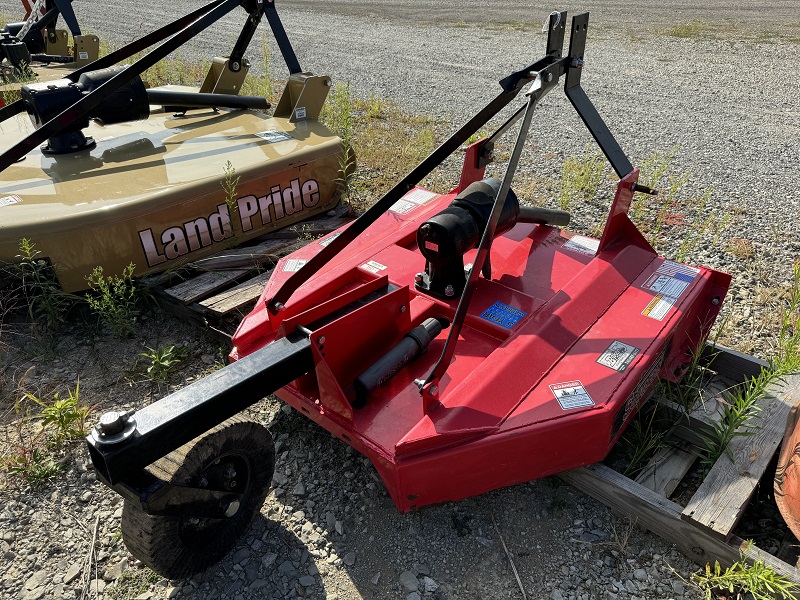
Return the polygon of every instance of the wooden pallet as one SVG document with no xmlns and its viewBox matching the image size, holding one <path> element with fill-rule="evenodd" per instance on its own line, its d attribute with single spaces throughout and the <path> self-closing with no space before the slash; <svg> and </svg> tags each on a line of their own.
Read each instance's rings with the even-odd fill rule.
<svg viewBox="0 0 800 600">
<path fill-rule="evenodd" d="M 277 260 L 319 237 L 333 231 L 351 220 L 338 211 L 261 237 L 247 245 L 228 250 L 189 265 L 189 275 L 176 280 L 176 276 L 158 276 L 150 281 L 156 298 L 162 308 L 210 331 L 225 341 L 229 341 L 240 321 L 251 310 L 262 291 Z"/>
<path fill-rule="evenodd" d="M 702 566 L 717 560 L 725 566 L 739 560 L 741 551 L 750 559 L 760 558 L 777 572 L 800 584 L 800 570 L 737 536 L 734 531 L 762 478 L 771 482 L 772 476 L 766 470 L 779 448 L 790 408 L 800 396 L 800 373 L 789 377 L 783 383 L 773 386 L 761 402 L 760 429 L 754 435 L 734 438 L 729 446 L 730 454 L 722 454 L 684 507 L 668 498 L 698 458 L 693 449 L 699 435 L 717 415 L 715 398 L 724 390 L 757 375 L 766 364 L 762 360 L 717 346 L 712 351 L 710 366 L 717 374 L 704 389 L 706 401 L 690 415 L 685 425 L 676 429 L 678 444 L 657 454 L 635 481 L 603 464 L 597 464 L 560 474 L 562 479 L 610 507 L 615 514 L 635 519 L 637 523 L 674 544 L 687 556 Z"/>
<path fill-rule="evenodd" d="M 597 464 L 560 474 L 562 479 L 610 507 L 617 514 L 635 519 L 637 523 L 677 546 L 683 553 L 702 566 L 715 560 L 727 566 L 740 559 L 740 551 L 752 558 L 761 558 L 775 570 L 800 584 L 800 570 L 754 545 L 750 546 L 733 532 L 767 468 L 779 448 L 788 412 L 795 399 L 800 398 L 800 375 L 789 377 L 783 385 L 774 387 L 761 403 L 762 427 L 756 435 L 735 438 L 730 447 L 733 460 L 724 454 L 712 468 L 685 507 L 669 499 L 699 457 L 695 447 L 703 444 L 699 435 L 716 418 L 718 399 L 722 392 L 758 374 L 766 364 L 754 357 L 719 347 L 708 350 L 709 366 L 717 375 L 703 386 L 705 401 L 688 417 L 675 409 L 676 417 L 686 422 L 674 431 L 679 442 L 659 452 L 636 479 L 631 479 L 603 464 Z M 259 297 L 277 259 L 346 223 L 346 216 L 328 216 L 262 237 L 257 243 L 224 252 L 194 264 L 195 274 L 182 281 L 156 285 L 156 296 L 165 309 L 209 330 L 225 341 L 229 340 L 237 325 Z"/>
</svg>

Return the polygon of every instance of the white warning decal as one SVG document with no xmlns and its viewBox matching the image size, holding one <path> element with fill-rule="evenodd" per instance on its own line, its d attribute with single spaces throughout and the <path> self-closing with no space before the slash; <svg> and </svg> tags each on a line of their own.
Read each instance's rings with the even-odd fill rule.
<svg viewBox="0 0 800 600">
<path fill-rule="evenodd" d="M 622 372 L 626 370 L 636 356 L 640 353 L 640 349 L 615 339 L 604 352 L 599 357 L 596 362 L 617 371 Z"/>
<path fill-rule="evenodd" d="M 407 193 L 399 200 L 392 205 L 389 210 L 398 214 L 407 214 L 420 206 L 428 203 L 434 198 L 439 195 L 435 193 L 421 188 L 415 188 Z"/>
<path fill-rule="evenodd" d="M 341 232 L 336 232 L 332 234 L 319 241 L 319 245 L 326 247 L 336 239 L 340 234 L 341 236 Z"/>
<path fill-rule="evenodd" d="M 642 315 L 661 321 L 667 315 L 669 311 L 676 303 L 676 299 L 671 297 L 658 294 L 651 300 L 642 312 Z"/>
<path fill-rule="evenodd" d="M 307 261 L 302 259 L 288 259 L 284 265 L 283 270 L 285 272 L 294 272 L 299 271 L 302 266 L 306 264 Z"/>
<path fill-rule="evenodd" d="M 586 255 L 593 256 L 596 254 L 599 247 L 599 240 L 579 235 L 575 235 L 564 244 L 563 248 Z"/>
<path fill-rule="evenodd" d="M 291 140 L 292 136 L 285 132 L 272 130 L 262 132 L 253 134 L 269 143 L 274 143 Z"/>
<path fill-rule="evenodd" d="M 642 288 L 676 298 L 681 296 L 688 286 L 690 282 L 669 276 L 653 273 L 644 284 Z"/>
<path fill-rule="evenodd" d="M 434 192 L 420 188 L 416 188 L 408 192 L 403 199 L 422 205 L 426 204 L 439 195 Z"/>
<path fill-rule="evenodd" d="M 22 202 L 22 198 L 16 195 L 11 195 L 9 196 L 0 197 L 0 207 L 14 204 Z"/>
<path fill-rule="evenodd" d="M 554 384 L 550 384 L 549 387 L 563 410 L 569 410 L 583 407 L 592 406 L 595 404 L 580 381 L 576 380 L 574 381 L 565 382 Z"/>
<path fill-rule="evenodd" d="M 672 261 L 666 260 L 655 272 L 685 280 L 690 282 L 701 272 L 697 268 Z"/>
<path fill-rule="evenodd" d="M 380 263 L 371 260 L 360 266 L 364 269 L 375 274 L 376 274 L 380 271 L 384 270 L 388 267 Z"/>
<path fill-rule="evenodd" d="M 400 199 L 391 206 L 389 210 L 396 213 L 401 214 L 407 214 L 420 206 L 413 202 L 408 201 L 404 199 Z"/>
</svg>

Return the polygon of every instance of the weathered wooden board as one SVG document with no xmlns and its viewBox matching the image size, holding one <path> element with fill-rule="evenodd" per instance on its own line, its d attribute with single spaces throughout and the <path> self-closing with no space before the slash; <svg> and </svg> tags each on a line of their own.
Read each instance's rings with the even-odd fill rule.
<svg viewBox="0 0 800 600">
<path fill-rule="evenodd" d="M 667 446 L 658 451 L 648 464 L 636 478 L 635 481 L 644 487 L 666 497 L 670 497 L 688 471 L 690 470 L 697 457 L 695 453 L 676 446 Z"/>
<path fill-rule="evenodd" d="M 732 459 L 725 453 L 716 462 L 682 513 L 684 519 L 705 530 L 712 535 L 724 540 L 730 535 L 741 517 L 760 479 L 782 440 L 787 417 L 793 403 L 800 394 L 800 373 L 787 378 L 785 383 L 773 387 L 760 403 L 761 411 L 758 422 L 760 429 L 752 435 L 735 437 L 728 446 Z"/>
<path fill-rule="evenodd" d="M 234 269 L 236 270 L 216 271 L 207 272 L 186 280 L 176 285 L 164 290 L 164 293 L 181 303 L 188 304 L 195 302 L 233 283 L 244 276 L 248 273 L 248 269 Z"/>
<path fill-rule="evenodd" d="M 220 252 L 207 258 L 196 261 L 191 265 L 199 269 L 207 271 L 244 268 L 255 269 L 267 263 L 274 263 L 281 256 L 287 253 L 287 248 L 294 248 L 298 241 L 296 235 L 291 238 L 269 239 L 253 246 L 240 247 Z"/>
<path fill-rule="evenodd" d="M 618 515 L 631 518 L 638 524 L 676 545 L 685 555 L 702 567 L 717 560 L 727 567 L 740 558 L 740 549 L 750 559 L 759 558 L 774 570 L 800 585 L 800 570 L 776 558 L 754 545 L 750 546 L 735 536 L 731 536 L 725 541 L 681 518 L 682 508 L 677 504 L 629 479 L 605 465 L 596 464 L 563 473 L 558 477 L 608 506 Z"/>
<path fill-rule="evenodd" d="M 271 274 L 271 271 L 267 271 L 236 286 L 230 289 L 213 296 L 200 301 L 198 304 L 206 309 L 215 316 L 220 317 L 256 300 L 260 295 Z"/>
</svg>

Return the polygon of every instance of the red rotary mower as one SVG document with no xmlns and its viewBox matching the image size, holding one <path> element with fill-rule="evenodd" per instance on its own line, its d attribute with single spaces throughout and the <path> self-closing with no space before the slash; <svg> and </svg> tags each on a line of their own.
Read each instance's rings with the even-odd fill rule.
<svg viewBox="0 0 800 600">
<path fill-rule="evenodd" d="M 580 86 L 588 13 L 572 19 L 569 54 L 562 53 L 567 13 L 551 16 L 546 56 L 501 80 L 500 94 L 354 223 L 280 260 L 254 311 L 244 319 L 235 335 L 230 366 L 134 413 L 106 413 L 88 438 L 92 460 L 102 480 L 126 498 L 122 526 L 125 542 L 136 557 L 167 576 L 178 577 L 202 570 L 225 554 L 266 497 L 274 463 L 271 438 L 265 428 L 248 422 L 224 421 L 271 392 L 371 459 L 399 510 L 406 511 L 433 503 L 454 500 L 596 462 L 605 457 L 659 377 L 678 380 L 716 317 L 731 277 L 711 269 L 686 265 L 660 258 L 626 215 L 634 192 L 655 193 L 637 182 L 638 175 Z M 563 79 L 566 93 L 621 180 L 599 241 L 560 229 L 570 220 L 567 213 L 521 206 L 510 186 L 537 103 Z M 469 146 L 459 184 L 450 194 L 438 195 L 415 185 L 522 92 L 527 101 L 493 135 Z M 518 134 L 503 181 L 482 178 L 495 140 L 521 120 Z"/>
</svg>

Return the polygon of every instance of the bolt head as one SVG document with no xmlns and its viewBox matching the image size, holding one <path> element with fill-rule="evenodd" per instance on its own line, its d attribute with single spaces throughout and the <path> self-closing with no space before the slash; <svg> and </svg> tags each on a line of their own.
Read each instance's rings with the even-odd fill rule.
<svg viewBox="0 0 800 600">
<path fill-rule="evenodd" d="M 431 396 L 436 397 L 438 394 L 438 386 L 432 386 L 429 388 L 429 392 Z"/>
<path fill-rule="evenodd" d="M 423 273 L 417 273 L 415 276 L 415 282 L 418 283 L 422 283 L 422 282 L 424 278 Z"/>
<path fill-rule="evenodd" d="M 117 411 L 110 411 L 103 414 L 100 418 L 98 425 L 101 434 L 106 435 L 113 435 L 123 431 L 125 424 L 125 415 Z"/>
<path fill-rule="evenodd" d="M 319 345 L 323 345 L 324 344 L 326 340 L 325 336 L 320 336 L 317 340 L 317 341 Z"/>
<path fill-rule="evenodd" d="M 449 284 L 445 287 L 445 288 L 444 292 L 446 296 L 450 297 L 454 296 L 455 292 L 453 286 Z"/>
<path fill-rule="evenodd" d="M 225 516 L 229 518 L 234 516 L 238 511 L 240 507 L 240 502 L 237 500 L 233 500 L 226 507 L 224 512 Z"/>
</svg>

